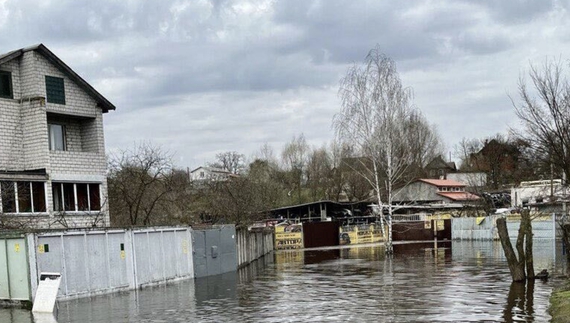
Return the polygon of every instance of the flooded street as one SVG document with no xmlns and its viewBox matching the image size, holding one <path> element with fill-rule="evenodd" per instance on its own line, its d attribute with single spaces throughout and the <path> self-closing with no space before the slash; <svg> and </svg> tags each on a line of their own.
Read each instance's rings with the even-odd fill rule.
<svg viewBox="0 0 570 323">
<path fill-rule="evenodd" d="M 567 273 L 559 243 L 556 248 L 551 240 L 535 241 L 535 269 L 546 268 L 555 276 L 547 282 L 538 280 L 533 284 L 512 284 L 499 242 L 441 242 L 435 249 L 433 243 L 396 245 L 393 260 L 384 256 L 382 247 L 361 247 L 329 250 L 280 252 L 236 273 L 227 274 L 124 293 L 60 302 L 57 322 L 299 322 L 549 322 L 550 316 L 546 313 L 551 289 L 562 280 L 556 277 Z M 23 310 L 0 310 L 0 322 L 33 322 L 30 312 Z"/>
</svg>

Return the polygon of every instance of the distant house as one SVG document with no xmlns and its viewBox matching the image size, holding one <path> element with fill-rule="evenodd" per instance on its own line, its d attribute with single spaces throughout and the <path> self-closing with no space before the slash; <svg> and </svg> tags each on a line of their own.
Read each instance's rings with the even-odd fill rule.
<svg viewBox="0 0 570 323">
<path fill-rule="evenodd" d="M 454 203 L 457 204 L 465 204 L 480 200 L 480 197 L 465 190 L 466 185 L 457 181 L 442 179 L 419 179 L 397 190 L 393 198 L 394 202 L 402 204 L 437 204 L 435 203 L 444 204 Z"/>
<path fill-rule="evenodd" d="M 233 176 L 238 176 L 230 172 L 223 169 L 210 167 L 201 166 L 191 171 L 190 172 L 190 181 L 224 181 Z"/>
<path fill-rule="evenodd" d="M 457 172 L 457 168 L 454 162 L 446 162 L 441 156 L 437 156 L 428 163 L 425 168 L 425 171 L 429 178 L 436 179 L 447 179 L 448 174 Z"/>
<path fill-rule="evenodd" d="M 501 142 L 495 139 L 486 142 L 482 149 L 476 153 L 471 154 L 469 160 L 469 169 L 474 171 L 485 172 L 487 175 L 487 185 L 492 189 L 498 189 L 507 187 L 516 180 L 514 177 L 519 166 L 520 152 L 516 145 L 511 143 Z"/>
</svg>

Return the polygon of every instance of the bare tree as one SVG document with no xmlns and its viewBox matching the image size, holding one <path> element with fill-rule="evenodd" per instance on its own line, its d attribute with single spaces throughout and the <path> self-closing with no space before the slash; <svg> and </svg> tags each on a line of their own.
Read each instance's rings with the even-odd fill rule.
<svg viewBox="0 0 570 323">
<path fill-rule="evenodd" d="M 147 142 L 136 144 L 132 149 L 123 151 L 110 157 L 108 182 L 109 186 L 109 204 L 113 225 L 148 225 L 156 223 L 158 217 L 163 216 L 157 212 L 161 205 L 166 202 L 168 195 L 172 190 L 171 179 L 172 163 L 170 154 L 162 149 Z"/>
<path fill-rule="evenodd" d="M 282 152 L 282 159 L 284 167 L 287 173 L 285 179 L 290 187 L 289 195 L 294 191 L 297 191 L 297 203 L 303 203 L 302 190 L 306 173 L 306 167 L 308 159 L 308 155 L 310 149 L 306 141 L 304 134 L 298 136 L 294 136 L 290 142 L 286 144 Z"/>
<path fill-rule="evenodd" d="M 344 142 L 353 146 L 356 152 L 362 156 L 360 174 L 369 184 L 374 191 L 380 210 L 381 227 L 384 232 L 384 220 L 388 228 L 388 233 L 382 232 L 386 238 L 387 253 L 393 252 L 392 241 L 392 216 L 394 211 L 393 194 L 396 185 L 401 185 L 407 170 L 414 161 L 414 156 L 422 156 L 424 153 L 411 152 L 416 143 L 414 129 L 425 128 L 415 123 L 425 123 L 425 119 L 411 104 L 412 90 L 403 86 L 397 72 L 395 63 L 376 48 L 369 52 L 365 60 L 365 65 L 353 65 L 341 81 L 339 93 L 342 101 L 341 112 L 335 116 L 334 125 L 338 138 Z M 384 208 L 388 214 L 384 216 Z"/>
<path fill-rule="evenodd" d="M 311 199 L 315 201 L 321 200 L 327 198 L 327 194 L 331 181 L 332 166 L 330 157 L 325 146 L 317 149 L 314 149 L 309 153 L 307 165 L 307 185 Z"/>
<path fill-rule="evenodd" d="M 409 172 L 408 177 L 417 177 L 422 174 L 424 169 L 430 161 L 436 157 L 444 154 L 444 146 L 436 128 L 434 125 L 430 125 L 424 115 L 417 110 L 412 110 L 409 119 L 405 120 L 408 134 L 408 143 L 411 154 L 412 164 L 414 167 L 413 172 Z"/>
<path fill-rule="evenodd" d="M 459 170 L 464 171 L 474 171 L 473 166 L 471 163 L 471 156 L 476 153 L 480 151 L 483 146 L 483 142 L 481 140 L 474 138 L 471 139 L 464 137 L 459 143 L 454 146 L 454 154 L 456 158 L 459 158 L 460 162 Z"/>
<path fill-rule="evenodd" d="M 511 98 L 516 113 L 525 131 L 517 134 L 530 143 L 538 156 L 542 156 L 546 162 L 553 164 L 566 178 L 570 178 L 570 84 L 564 75 L 565 71 L 560 61 L 546 61 L 541 68 L 531 65 L 529 73 L 532 89 L 528 88 L 526 80 L 523 76 L 519 81 L 519 93 L 520 99 L 518 103 Z"/>
<path fill-rule="evenodd" d="M 209 165 L 210 166 L 223 169 L 233 174 L 240 174 L 244 170 L 245 166 L 245 155 L 241 154 L 236 151 L 229 151 L 225 152 L 216 154 L 216 162 Z"/>
<path fill-rule="evenodd" d="M 275 206 L 278 202 L 283 188 L 274 180 L 273 175 L 274 171 L 271 166 L 267 161 L 257 159 L 249 165 L 247 173 L 239 177 L 233 177 L 223 181 L 213 181 L 209 182 L 199 190 L 200 196 L 197 205 L 197 212 L 201 214 L 203 221 L 213 223 L 233 223 L 243 225 L 248 225 L 266 216 L 268 210 Z"/>
</svg>

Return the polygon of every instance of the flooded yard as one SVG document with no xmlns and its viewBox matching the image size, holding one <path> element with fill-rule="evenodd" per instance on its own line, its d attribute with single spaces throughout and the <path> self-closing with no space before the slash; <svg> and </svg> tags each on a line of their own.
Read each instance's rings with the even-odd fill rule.
<svg viewBox="0 0 570 323">
<path fill-rule="evenodd" d="M 560 245 L 555 245 L 552 240 L 535 241 L 535 269 L 547 268 L 555 277 L 545 282 L 539 280 L 530 284 L 512 284 L 499 242 L 452 242 L 396 245 L 394 258 L 385 258 L 382 247 L 359 247 L 313 251 L 294 251 L 280 252 L 238 272 L 129 292 L 75 300 L 59 303 L 58 322 L 309 322 L 548 322 L 550 317 L 547 313 L 548 299 L 553 287 L 559 283 L 566 272 Z M 0 322 L 33 322 L 32 316 L 27 310 L 0 310 Z"/>
</svg>

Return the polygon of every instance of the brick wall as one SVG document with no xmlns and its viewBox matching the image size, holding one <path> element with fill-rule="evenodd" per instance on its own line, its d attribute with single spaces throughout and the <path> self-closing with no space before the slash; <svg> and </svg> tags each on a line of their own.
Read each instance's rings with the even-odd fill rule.
<svg viewBox="0 0 570 323">
<path fill-rule="evenodd" d="M 49 76 L 60 77 L 64 79 L 65 97 L 65 105 L 46 102 L 47 110 L 49 112 L 61 113 L 69 115 L 86 116 L 90 116 L 95 117 L 101 114 L 101 109 L 96 106 L 96 101 L 81 89 L 78 85 L 73 82 L 58 69 L 40 55 L 36 55 L 37 57 L 36 63 L 37 67 L 37 72 L 40 76 L 41 82 L 41 96 L 46 97 L 45 76 Z"/>
<path fill-rule="evenodd" d="M 40 54 L 29 50 L 21 56 L 0 66 L 0 70 L 6 70 L 12 72 L 12 80 L 14 99 L 0 99 L 0 170 L 18 171 L 45 168 L 49 178 L 46 191 L 49 214 L 29 216 L 19 215 L 14 217 L 24 222 L 37 222 L 37 227 L 61 227 L 64 223 L 71 227 L 92 226 L 96 220 L 101 218 L 99 214 L 67 214 L 63 217 L 54 216 L 52 199 L 51 180 L 60 180 L 64 178 L 75 183 L 96 181 L 101 184 L 101 194 L 103 221 L 97 221 L 98 226 L 109 226 L 109 219 L 107 202 L 106 163 L 103 127 L 102 110 L 96 106 L 96 101 Z M 65 105 L 49 103 L 42 99 L 46 97 L 45 75 L 64 78 Z M 49 151 L 48 121 L 56 121 L 66 126 L 66 144 L 69 151 Z"/>
</svg>

